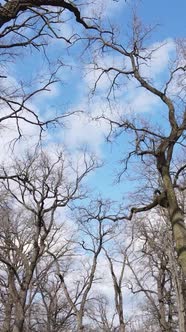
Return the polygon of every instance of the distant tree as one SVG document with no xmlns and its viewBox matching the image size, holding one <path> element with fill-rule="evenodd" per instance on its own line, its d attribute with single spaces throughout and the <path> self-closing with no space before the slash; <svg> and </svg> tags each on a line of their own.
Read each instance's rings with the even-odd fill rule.
<svg viewBox="0 0 186 332">
<path fill-rule="evenodd" d="M 77 332 L 86 331 L 87 330 L 83 322 L 85 317 L 87 316 L 86 311 L 87 306 L 91 306 L 91 296 L 94 283 L 97 279 L 96 275 L 98 262 L 99 257 L 103 249 L 104 244 L 108 242 L 113 236 L 112 230 L 114 226 L 109 223 L 106 225 L 102 217 L 102 213 L 104 213 L 106 206 L 102 204 L 103 203 L 99 201 L 90 203 L 90 206 L 82 207 L 84 206 L 79 207 L 76 218 L 79 223 L 80 241 L 78 242 L 79 248 L 79 254 L 73 264 L 72 276 L 74 280 L 70 286 L 68 283 L 68 274 L 65 278 L 65 273 L 63 273 L 57 260 L 56 259 L 57 273 L 61 281 L 61 285 L 67 301 L 76 318 Z"/>
<path fill-rule="evenodd" d="M 174 276 L 176 272 L 172 267 L 171 258 L 176 264 L 176 258 L 172 256 L 175 255 L 173 246 L 172 245 L 172 238 L 170 226 L 161 215 L 157 213 L 157 215 L 152 216 L 149 218 L 139 219 L 136 223 L 135 236 L 134 234 L 137 249 L 128 259 L 127 263 L 132 273 L 132 275 L 128 281 L 128 286 L 134 295 L 143 294 L 145 299 L 144 304 L 141 300 L 141 304 L 144 316 L 146 316 L 146 322 L 144 318 L 144 323 L 151 322 L 152 327 L 157 328 L 158 331 L 176 331 L 180 326 L 180 331 L 184 331 L 184 326 L 181 324 L 184 322 L 183 315 L 181 321 L 179 321 L 178 308 L 179 307 L 178 303 L 180 299 L 178 299 L 175 289 Z M 178 273 L 180 272 L 177 263 L 176 265 L 176 269 Z M 179 314 L 183 313 L 184 308 L 182 307 Z M 176 281 L 181 283 L 181 277 Z"/>
<path fill-rule="evenodd" d="M 73 201 L 83 197 L 84 193 L 81 189 L 81 183 L 84 177 L 95 167 L 95 163 L 93 159 L 84 161 L 81 165 L 81 170 L 73 168 L 72 164 L 65 161 L 61 153 L 52 160 L 48 155 L 43 153 L 38 155 L 37 153 L 31 156 L 28 155 L 26 159 L 16 161 L 12 168 L 7 171 L 1 167 L 1 191 L 6 194 L 4 198 L 9 197 L 10 203 L 3 202 L 1 234 L 1 241 L 2 251 L 0 257 L 0 261 L 5 268 L 7 274 L 8 284 L 7 296 L 9 299 L 6 306 L 6 312 L 9 317 L 5 317 L 6 325 L 13 319 L 13 332 L 22 332 L 24 329 L 25 314 L 27 309 L 27 301 L 31 284 L 37 267 L 41 259 L 47 252 L 51 252 L 50 247 L 54 246 L 53 240 L 56 231 L 54 226 L 55 220 L 56 210 L 65 207 Z M 69 178 L 69 171 L 73 178 Z M 13 309 L 13 318 L 11 315 Z"/>
<path fill-rule="evenodd" d="M 89 306 L 87 310 L 87 314 L 91 322 L 92 323 L 88 325 L 91 327 L 88 327 L 87 331 L 94 332 L 94 331 L 109 332 L 118 331 L 115 327 L 115 322 L 116 312 L 111 313 L 110 306 L 110 300 L 106 295 L 99 293 L 95 298 L 94 303 L 93 303 Z"/>
<path fill-rule="evenodd" d="M 121 202 L 117 211 L 111 201 L 105 202 L 98 197 L 88 205 L 88 191 L 82 187 L 82 182 L 86 176 L 98 166 L 95 158 L 84 153 L 80 163 L 75 165 L 65 154 L 52 152 L 47 154 L 37 145 L 36 152 L 27 154 L 25 158 L 18 158 L 13 162 L 0 164 L 0 310 L 0 326 L 3 332 L 39 332 L 102 331 L 106 332 L 176 331 L 178 323 L 180 332 L 186 332 L 186 227 L 184 222 L 185 204 L 183 197 L 186 189 L 185 180 L 186 161 L 184 156 L 178 160 L 178 155 L 185 147 L 186 114 L 185 107 L 185 40 L 176 41 L 176 57 L 165 75 L 165 82 L 161 85 L 155 81 L 146 68 L 151 66 L 154 54 L 161 45 L 149 46 L 147 40 L 153 28 L 145 28 L 134 12 L 130 39 L 124 39 L 117 29 L 109 25 L 109 29 L 105 29 L 105 20 L 82 16 L 83 6 L 87 6 L 94 1 L 35 0 L 31 1 L 19 0 L 7 0 L 0 7 L 0 101 L 1 111 L 0 120 L 2 137 L 5 129 L 9 132 L 13 128 L 14 135 L 13 143 L 22 138 L 25 124 L 38 129 L 38 138 L 42 146 L 42 134 L 50 125 L 63 124 L 66 117 L 79 111 L 67 112 L 60 109 L 48 115 L 37 109 L 33 102 L 41 94 L 50 90 L 53 84 L 58 82 L 64 63 L 61 57 L 56 58 L 54 49 L 49 48 L 50 40 L 61 40 L 69 47 L 80 41 L 90 69 L 95 73 L 96 81 L 91 92 L 95 93 L 101 79 L 107 77 L 110 82 L 107 95 L 110 111 L 96 116 L 97 120 L 105 121 L 111 126 L 107 140 L 115 139 L 123 134 L 130 138 L 133 147 L 121 159 L 122 168 L 116 180 L 120 181 L 132 161 L 143 167 L 147 182 L 139 185 L 139 192 L 123 207 Z M 127 86 L 129 80 L 159 101 L 158 105 L 163 125 L 157 125 L 152 121 L 128 111 L 118 116 L 116 108 L 119 101 L 116 91 Z M 133 220 L 137 230 L 136 243 L 142 239 L 143 244 L 139 251 L 134 247 L 134 256 L 127 254 L 133 239 L 133 232 L 129 235 L 130 246 L 124 237 L 122 251 L 118 252 L 120 271 L 116 271 L 116 260 L 111 247 L 114 243 L 110 240 L 115 238 L 114 250 L 120 237 L 114 230 L 116 226 L 112 222 Z M 123 307 L 123 285 L 124 271 L 127 266 L 134 278 L 128 281 L 129 290 L 135 295 L 143 294 L 142 306 L 147 314 L 126 319 Z M 39 50 L 47 69 L 41 75 L 33 65 L 32 79 L 26 78 L 29 70 L 25 67 L 24 79 L 19 78 L 14 81 L 9 72 L 12 62 L 29 53 L 33 59 Z M 114 294 L 115 309 L 110 316 L 108 297 L 101 293 L 94 293 L 94 284 L 98 280 L 101 286 L 103 280 L 97 277 L 99 261 L 102 257 L 107 260 Z M 56 216 L 64 207 L 78 212 L 74 219 L 78 226 L 76 239 L 70 240 L 60 233 Z M 160 207 L 168 220 L 160 225 L 153 219 L 147 224 L 143 219 Z M 68 37 L 63 26 L 70 19 L 76 21 L 74 31 Z M 105 56 L 113 57 L 112 65 L 107 65 L 108 61 L 104 62 Z M 137 215 L 141 217 L 140 226 L 137 222 Z M 85 198 L 85 202 L 81 207 L 79 201 Z M 119 322 L 116 327 L 115 322 L 117 318 Z"/>
<path fill-rule="evenodd" d="M 113 249 L 111 251 L 110 247 L 109 250 L 105 249 L 104 250 L 109 266 L 109 270 L 112 278 L 114 293 L 114 301 L 118 319 L 119 321 L 118 330 L 119 332 L 123 332 L 127 331 L 127 323 L 125 323 L 124 310 L 123 298 L 125 295 L 123 289 L 124 284 L 125 270 L 128 264 L 127 264 L 129 253 L 129 249 L 131 248 L 133 241 L 133 235 L 129 241 L 129 245 L 128 243 L 127 245 L 127 238 L 123 241 L 126 242 L 124 245 L 120 245 L 118 236 L 116 236 L 115 240 L 112 244 Z"/>
</svg>

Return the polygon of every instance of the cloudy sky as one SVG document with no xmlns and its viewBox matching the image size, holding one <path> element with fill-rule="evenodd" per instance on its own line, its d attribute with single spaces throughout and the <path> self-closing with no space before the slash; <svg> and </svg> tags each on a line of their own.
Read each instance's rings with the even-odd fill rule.
<svg viewBox="0 0 186 332">
<path fill-rule="evenodd" d="M 43 133 L 45 148 L 50 149 L 55 143 L 59 146 L 65 146 L 77 155 L 82 147 L 97 155 L 100 160 L 104 161 L 104 167 L 90 177 L 90 184 L 99 192 L 106 196 L 109 192 L 113 199 L 120 198 L 132 185 L 125 177 L 125 185 L 113 185 L 118 167 L 118 160 L 130 149 L 129 144 L 130 138 L 126 135 L 118 138 L 117 142 L 113 144 L 105 142 L 110 128 L 107 121 L 96 121 L 102 113 L 115 118 L 124 114 L 143 115 L 147 121 L 151 119 L 158 123 L 162 109 L 158 98 L 139 88 L 133 80 L 128 80 L 127 84 L 121 80 L 120 89 L 116 91 L 116 102 L 112 101 L 112 109 L 106 99 L 110 86 L 110 82 L 107 76 L 102 76 L 97 87 L 96 93 L 92 95 L 92 90 L 100 72 L 92 71 L 93 65 L 89 61 L 92 55 L 90 50 L 84 55 L 83 50 L 85 43 L 79 42 L 67 49 L 67 43 L 61 40 L 52 39 L 47 49 L 48 54 L 51 58 L 50 71 L 57 58 L 63 64 L 58 73 L 60 81 L 51 86 L 49 92 L 40 93 L 29 101 L 27 106 L 37 111 L 43 120 L 67 112 L 75 112 L 74 115 L 65 120 L 64 125 L 59 127 L 51 126 L 49 130 Z M 146 26 L 156 26 L 146 44 L 148 50 L 157 49 L 153 54 L 152 59 L 147 65 L 142 66 L 144 76 L 152 79 L 156 87 L 161 87 L 166 77 L 170 59 L 175 55 L 175 38 L 182 38 L 185 34 L 185 20 L 186 4 L 184 0 L 180 0 L 176 2 L 172 0 L 156 1 L 140 0 L 137 5 L 132 1 L 97 0 L 92 4 L 81 8 L 83 15 L 88 16 L 98 15 L 104 21 L 111 25 L 117 26 L 117 32 L 120 42 L 126 45 L 130 34 L 131 12 L 135 10 Z M 42 53 L 36 49 L 31 51 L 26 49 L 21 56 L 9 64 L 8 75 L 3 88 L 19 86 L 25 81 L 30 82 L 31 88 L 39 87 L 47 76 L 48 64 Z M 37 142 L 38 134 L 38 129 L 23 122 L 22 127 L 24 138 L 16 144 L 14 153 L 22 153 L 26 146 L 30 148 Z M 2 159 L 12 153 L 12 148 L 9 144 L 17 136 L 15 124 L 7 123 L 1 131 L 1 139 L 5 152 L 0 155 Z M 122 68 L 124 60 L 122 56 L 113 52 L 109 54 L 97 54 L 96 59 L 101 67 L 116 66 Z M 83 32 L 74 20 L 69 21 L 59 26 L 59 33 L 69 38 L 72 34 Z"/>
<path fill-rule="evenodd" d="M 92 49 L 88 49 L 85 53 L 86 40 L 80 41 L 71 46 L 62 39 L 52 38 L 47 48 L 48 59 L 44 56 L 43 52 L 36 49 L 24 49 L 19 56 L 11 58 L 7 65 L 5 74 L 7 78 L 1 81 L 1 91 L 11 93 L 24 86 L 24 92 L 32 91 L 41 87 L 54 69 L 60 65 L 57 75 L 59 81 L 49 87 L 49 91 L 43 91 L 29 100 L 26 105 L 40 115 L 41 120 L 49 119 L 67 113 L 73 113 L 73 115 L 64 119 L 60 125 L 51 125 L 42 133 L 43 139 L 43 146 L 51 155 L 56 146 L 58 150 L 63 148 L 72 153 L 74 161 L 80 159 L 81 149 L 86 150 L 96 155 L 103 164 L 103 166 L 90 175 L 87 181 L 90 187 L 94 189 L 95 193 L 114 200 L 119 200 L 133 189 L 135 185 L 139 185 L 141 170 L 133 167 L 125 175 L 120 184 L 116 183 L 117 174 L 121 168 L 119 162 L 132 147 L 134 138 L 127 134 L 120 136 L 113 142 L 108 142 L 110 127 L 107 121 L 97 120 L 102 114 L 116 120 L 124 115 L 130 117 L 143 117 L 144 121 L 159 124 L 166 132 L 167 128 L 162 119 L 165 119 L 164 110 L 158 98 L 139 87 L 134 80 L 119 80 L 120 87 L 115 93 L 115 100 L 112 98 L 109 104 L 107 98 L 110 87 L 110 80 L 114 77 L 102 76 L 95 92 L 94 85 L 101 73 L 98 69 L 95 73 L 92 58 Z M 140 0 L 137 5 L 131 0 L 97 0 L 88 6 L 82 5 L 81 9 L 84 16 L 99 16 L 109 27 L 115 26 L 120 43 L 127 46 L 131 32 L 131 16 L 134 9 L 146 26 L 156 26 L 146 43 L 146 49 L 143 53 L 154 51 L 150 62 L 141 66 L 144 76 L 152 81 L 160 89 L 168 75 L 170 60 L 174 58 L 176 49 L 175 38 L 185 38 L 186 26 L 185 22 L 186 4 L 185 0 L 158 0 L 154 1 Z M 0 158 L 1 163 L 9 163 L 16 157 L 22 156 L 25 150 L 32 150 L 38 142 L 39 128 L 24 121 L 20 122 L 22 138 L 17 141 L 17 128 L 14 121 L 7 120 L 0 124 L 1 151 Z M 113 52 L 102 54 L 98 52 L 95 54 L 98 65 L 106 68 L 114 66 L 122 69 L 124 65 L 128 68 L 129 64 L 120 54 Z M 68 20 L 64 23 L 59 23 L 58 30 L 59 34 L 69 39 L 73 34 L 75 39 L 84 31 L 76 22 L 68 16 L 63 18 Z M 0 111 L 3 117 L 11 111 L 3 104 Z M 173 85 L 168 93 L 172 94 L 180 87 Z M 103 290 L 108 295 L 110 279 Z M 105 265 L 105 258 L 101 258 L 101 268 Z M 32 115 L 27 115 L 27 120 L 33 120 Z M 76 1 L 77 4 L 84 1 Z M 3 54 L 0 55 L 3 60 Z"/>
</svg>

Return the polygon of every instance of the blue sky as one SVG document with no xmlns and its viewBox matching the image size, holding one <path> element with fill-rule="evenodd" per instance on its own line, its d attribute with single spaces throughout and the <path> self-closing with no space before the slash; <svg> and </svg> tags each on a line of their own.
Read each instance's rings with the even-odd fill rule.
<svg viewBox="0 0 186 332">
<path fill-rule="evenodd" d="M 31 103 L 36 107 L 43 118 L 56 114 L 71 111 L 85 111 L 85 114 L 81 114 L 73 117 L 68 120 L 65 128 L 50 129 L 47 136 L 45 134 L 46 144 L 65 144 L 73 153 L 77 153 L 80 147 L 87 145 L 89 150 L 97 154 L 99 158 L 104 160 L 105 166 L 90 177 L 89 182 L 97 191 L 116 200 L 121 198 L 134 185 L 131 181 L 132 173 L 127 173 L 123 182 L 119 185 L 112 185 L 118 169 L 118 165 L 117 161 L 123 157 L 125 152 L 129 150 L 129 140 L 132 144 L 132 139 L 127 135 L 121 137 L 113 144 L 107 144 L 105 138 L 108 133 L 108 125 L 104 123 L 98 124 L 95 122 L 91 123 L 88 113 L 92 113 L 94 117 L 103 111 L 108 111 L 108 106 L 106 103 L 106 89 L 109 83 L 105 80 L 101 81 L 97 95 L 89 100 L 87 97 L 95 77 L 87 64 L 87 55 L 82 57 L 81 46 L 81 42 L 67 50 L 65 41 L 52 39 L 47 51 L 51 58 L 54 66 L 55 62 L 59 59 L 68 66 L 63 66 L 57 75 L 63 81 L 54 85 L 49 94 L 44 93 L 33 99 Z M 138 13 L 145 25 L 152 25 L 159 24 L 148 41 L 148 46 L 159 43 L 164 42 L 165 46 L 161 48 L 150 69 L 156 85 L 160 86 L 167 72 L 167 68 L 169 59 L 174 53 L 175 49 L 174 42 L 174 38 L 180 38 L 185 37 L 186 27 L 185 19 L 186 7 L 186 3 L 184 0 L 174 1 L 158 1 L 141 0 L 136 7 Z M 127 87 L 123 86 L 117 96 L 117 104 L 118 112 L 123 112 L 129 109 L 127 103 L 130 102 L 130 107 L 134 113 L 156 122 L 162 122 L 162 115 L 164 110 L 156 98 L 143 93 L 142 90 L 138 89 L 129 81 Z M 48 64 L 41 51 L 33 49 L 32 53 L 26 49 L 20 58 L 16 58 L 14 65 L 10 64 L 10 68 L 9 75 L 17 81 L 28 79 L 31 80 L 39 77 L 38 84 L 39 85 L 40 78 L 39 74 L 45 75 L 48 69 Z M 119 37 L 125 43 L 126 37 L 129 32 L 129 25 L 131 14 L 131 9 L 134 4 L 134 1 L 115 1 L 109 0 L 106 6 L 103 0 L 103 20 L 116 24 L 120 27 L 123 34 Z M 83 30 L 73 19 L 66 24 L 60 25 L 60 32 L 69 35 L 73 32 L 82 32 Z M 116 64 L 123 59 L 115 58 Z M 105 58 L 106 62 L 114 60 L 110 58 Z M 100 6 L 101 1 L 96 0 Z M 85 13 L 88 9 L 84 7 Z M 32 135 L 32 128 L 29 134 Z"/>
<path fill-rule="evenodd" d="M 34 49 L 24 48 L 20 56 L 13 58 L 9 65 L 8 77 L 9 85 L 17 87 L 23 81 L 29 81 L 32 89 L 39 87 L 49 70 L 55 69 L 56 62 L 60 61 L 64 63 L 57 75 L 62 80 L 52 86 L 49 93 L 42 93 L 28 102 L 28 106 L 35 109 L 40 115 L 42 119 L 51 118 L 57 114 L 64 114 L 62 112 L 81 111 L 77 114 L 67 119 L 64 126 L 52 126 L 43 134 L 43 146 L 53 157 L 54 148 L 61 149 L 65 146 L 72 153 L 74 163 L 81 155 L 80 147 L 86 147 L 90 152 L 96 154 L 99 159 L 103 161 L 104 166 L 88 176 L 87 184 L 95 190 L 93 194 L 95 198 L 99 193 L 104 196 L 120 203 L 124 195 L 124 205 L 128 204 L 130 198 L 129 193 L 137 187 L 140 195 L 140 187 L 145 181 L 142 168 L 140 168 L 134 159 L 129 168 L 122 178 L 121 184 L 114 184 L 121 166 L 118 162 L 132 147 L 134 143 L 134 137 L 128 134 L 119 136 L 113 143 L 105 142 L 109 132 L 108 123 L 90 120 L 104 113 L 110 116 L 123 115 L 140 117 L 153 124 L 158 123 L 167 132 L 165 109 L 157 99 L 136 86 L 132 80 L 124 80 L 120 90 L 116 94 L 116 100 L 112 110 L 109 109 L 106 97 L 109 85 L 106 78 L 100 81 L 97 92 L 93 97 L 90 91 L 97 76 L 88 64 L 88 60 L 92 55 L 91 51 L 82 55 L 82 42 L 78 43 L 68 50 L 65 41 L 52 39 L 46 50 L 53 64 L 49 67 L 42 51 Z M 149 48 L 158 46 L 158 50 L 149 66 L 143 68 L 145 75 L 152 75 L 156 86 L 160 87 L 166 76 L 170 58 L 175 54 L 174 38 L 180 38 L 185 37 L 185 22 L 186 4 L 185 0 L 171 1 L 145 0 L 139 1 L 138 12 L 144 24 L 159 24 L 147 43 Z M 25 148 L 31 150 L 38 141 L 38 129 L 25 123 L 21 124 L 24 136 L 14 147 L 14 152 L 10 147 L 9 142 L 17 136 L 15 125 L 7 123 L 7 128 L 1 128 L 1 152 L 0 157 L 6 164 L 6 159 L 24 155 Z M 103 0 L 103 20 L 118 25 L 121 29 L 120 41 L 127 43 L 128 24 L 130 20 L 132 1 L 118 0 L 120 1 Z M 70 36 L 73 32 L 84 33 L 83 29 L 73 19 L 59 26 L 59 31 Z M 114 53 L 109 56 L 99 57 L 98 61 L 102 64 L 114 64 L 121 66 L 123 58 Z M 102 290 L 109 295 L 112 291 L 106 282 Z M 151 166 L 152 182 L 155 187 L 156 178 Z M 59 220 L 67 218 L 67 214 L 64 210 L 64 215 L 59 213 Z M 125 298 L 128 304 L 129 299 L 126 292 Z M 25 90 L 31 89 L 29 83 Z M 102 272 L 104 265 L 100 264 Z M 159 48 L 161 42 L 164 46 Z M 98 4 L 102 0 L 96 0 Z M 123 230 L 121 236 L 123 241 Z"/>
<path fill-rule="evenodd" d="M 155 24 L 161 24 L 157 32 L 156 36 L 164 39 L 167 38 L 172 38 L 185 37 L 186 29 L 185 13 L 186 11 L 186 2 L 183 0 L 173 1 L 175 0 L 169 0 L 171 1 L 166 0 L 160 1 L 161 0 L 154 1 L 142 0 L 139 9 L 139 14 L 143 19 L 146 24 L 151 22 Z"/>
</svg>

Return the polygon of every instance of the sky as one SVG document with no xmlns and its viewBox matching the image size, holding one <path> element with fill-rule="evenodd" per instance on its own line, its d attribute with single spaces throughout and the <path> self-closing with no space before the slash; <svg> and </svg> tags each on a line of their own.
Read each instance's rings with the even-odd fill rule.
<svg viewBox="0 0 186 332">
<path fill-rule="evenodd" d="M 9 62 L 6 74 L 8 78 L 3 84 L 3 89 L 12 89 L 23 83 L 25 91 L 39 87 L 47 76 L 47 72 L 55 67 L 56 62 L 63 64 L 57 75 L 60 81 L 50 87 L 50 91 L 41 93 L 30 100 L 28 106 L 38 112 L 43 120 L 67 112 L 77 112 L 72 116 L 67 118 L 61 126 L 51 125 L 43 134 L 43 149 L 47 150 L 51 155 L 56 146 L 58 150 L 64 148 L 72 153 L 74 162 L 82 155 L 81 149 L 85 149 L 91 153 L 95 154 L 103 166 L 99 168 L 87 178 L 86 183 L 91 188 L 93 197 L 101 195 L 106 198 L 110 198 L 119 204 L 124 197 L 124 205 L 129 203 L 129 193 L 144 182 L 142 171 L 135 162 L 130 165 L 130 169 L 125 173 L 120 183 L 117 182 L 117 175 L 123 165 L 119 161 L 130 151 L 134 142 L 134 137 L 128 134 L 119 136 L 112 142 L 107 142 L 110 127 L 107 122 L 94 120 L 102 113 L 115 118 L 124 114 L 128 116 L 142 117 L 153 124 L 158 123 L 166 133 L 168 129 L 164 122 L 165 116 L 164 109 L 157 98 L 142 90 L 131 80 L 121 81 L 121 87 L 116 93 L 116 100 L 112 102 L 112 109 L 110 109 L 106 98 L 110 84 L 106 77 L 102 78 L 94 95 L 90 92 L 98 75 L 93 72 L 89 60 L 92 55 L 91 50 L 82 53 L 85 42 L 80 42 L 69 48 L 65 41 L 53 38 L 47 48 L 47 53 L 51 60 L 50 68 L 42 52 L 36 49 L 25 48 L 20 56 L 14 58 Z M 185 38 L 186 26 L 185 20 L 186 6 L 185 0 L 156 1 L 148 0 L 139 1 L 137 6 L 133 1 L 96 0 L 98 10 L 102 15 L 104 21 L 109 22 L 109 26 L 113 25 L 118 26 L 120 31 L 119 38 L 124 45 L 130 33 L 130 24 L 131 12 L 134 8 L 144 24 L 153 26 L 157 25 L 146 45 L 148 49 L 157 48 L 152 60 L 149 66 L 143 66 L 143 72 L 146 77 L 153 77 L 154 84 L 160 88 L 167 75 L 169 60 L 175 55 L 175 38 Z M 38 141 L 38 128 L 22 122 L 23 138 L 14 144 L 17 133 L 15 124 L 7 122 L 0 132 L 1 142 L 1 162 L 11 162 L 14 156 L 23 157 L 25 149 L 30 150 L 34 148 Z M 73 19 L 59 25 L 59 32 L 69 37 L 74 33 L 82 33 L 83 29 Z M 123 66 L 123 59 L 120 55 L 113 53 L 96 58 L 101 65 L 112 65 Z M 92 8 L 82 7 L 85 16 L 95 12 L 95 4 Z M 109 287 L 105 284 L 105 293 L 109 293 Z M 25 87 L 26 81 L 31 83 Z M 4 108 L 2 112 L 9 112 Z"/>
<path fill-rule="evenodd" d="M 144 22 L 148 23 L 151 22 L 154 24 L 159 24 L 160 26 L 157 33 L 157 38 L 165 39 L 166 38 L 178 38 L 185 37 L 186 25 L 184 17 L 184 13 L 186 9 L 186 3 L 184 0 L 172 1 L 174 0 L 167 1 L 169 0 L 159 1 L 161 0 L 154 1 L 142 0 L 139 9 L 139 13 L 143 18 Z"/>
<path fill-rule="evenodd" d="M 115 184 L 120 166 L 118 160 L 122 159 L 126 152 L 130 151 L 133 138 L 127 134 L 119 138 L 113 143 L 107 143 L 106 138 L 109 132 L 109 126 L 107 122 L 101 121 L 92 121 L 91 118 L 97 118 L 102 112 L 113 116 L 113 112 L 109 109 L 106 97 L 109 86 L 109 82 L 105 76 L 99 83 L 98 88 L 93 97 L 91 90 L 97 77 L 88 61 L 91 56 L 91 50 L 84 55 L 80 50 L 84 44 L 80 42 L 67 49 L 67 44 L 62 40 L 52 39 L 47 49 L 48 54 L 54 63 L 60 60 L 63 64 L 57 75 L 61 81 L 52 86 L 50 92 L 41 93 L 30 101 L 30 107 L 34 107 L 44 120 L 54 115 L 72 111 L 77 113 L 66 120 L 64 126 L 59 127 L 51 126 L 48 132 L 44 132 L 44 146 L 48 149 L 55 144 L 68 149 L 76 156 L 82 147 L 97 155 L 104 165 L 88 178 L 88 184 L 98 193 L 106 197 L 110 197 L 114 200 L 119 200 L 135 186 L 136 182 L 131 181 L 133 172 L 127 172 L 120 184 Z M 116 1 L 108 1 L 96 0 L 92 7 L 82 6 L 82 11 L 85 16 L 95 14 L 95 7 L 102 16 L 102 21 L 117 26 L 120 31 L 119 38 L 124 45 L 130 32 L 130 25 L 131 13 L 135 11 L 145 25 L 156 26 L 146 45 L 151 48 L 164 44 L 155 53 L 152 61 L 148 67 L 144 66 L 143 70 L 146 76 L 153 77 L 154 82 L 159 88 L 166 76 L 170 58 L 174 55 L 175 49 L 174 38 L 184 38 L 186 27 L 185 20 L 186 4 L 185 0 L 173 1 L 153 1 L 141 0 L 137 2 L 120 0 Z M 157 98 L 138 88 L 133 81 L 127 81 L 117 92 L 116 101 L 113 107 L 115 114 L 131 113 L 137 116 L 142 116 L 147 120 L 158 123 L 164 111 Z M 32 82 L 34 88 L 41 83 L 41 78 L 45 78 L 49 66 L 41 51 L 34 49 L 24 51 L 22 55 L 9 64 L 9 83 L 15 85 L 26 80 Z M 25 145 L 32 146 L 36 143 L 38 135 L 38 129 L 24 124 L 23 129 L 25 136 L 21 142 L 16 143 L 15 152 L 19 151 L 23 152 Z M 123 59 L 117 53 L 98 57 L 99 64 L 123 66 Z M 65 36 L 69 36 L 75 32 L 83 32 L 74 20 L 70 20 L 60 25 L 60 32 Z M 5 148 L 9 150 L 8 142 L 16 135 L 14 126 L 11 133 L 6 134 L 6 128 L 2 134 Z M 163 125 L 165 131 L 168 129 Z M 139 178 L 136 183 L 139 184 Z"/>
</svg>

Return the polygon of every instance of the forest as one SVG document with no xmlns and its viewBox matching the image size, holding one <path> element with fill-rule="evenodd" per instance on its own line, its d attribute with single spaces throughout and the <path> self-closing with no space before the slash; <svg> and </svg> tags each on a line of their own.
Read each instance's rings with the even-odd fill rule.
<svg viewBox="0 0 186 332">
<path fill-rule="evenodd" d="M 1 141 L 0 168 L 0 331 L 5 332 L 186 332 L 186 227 L 185 218 L 186 168 L 185 148 L 186 122 L 186 42 L 182 29 L 186 6 L 182 0 L 179 8 L 168 8 L 168 1 L 158 9 L 165 21 L 168 15 L 174 15 L 175 25 L 165 34 L 156 17 L 147 0 L 4 0 L 0 6 L 0 137 Z M 176 16 L 179 10 L 183 17 Z"/>
</svg>

